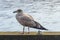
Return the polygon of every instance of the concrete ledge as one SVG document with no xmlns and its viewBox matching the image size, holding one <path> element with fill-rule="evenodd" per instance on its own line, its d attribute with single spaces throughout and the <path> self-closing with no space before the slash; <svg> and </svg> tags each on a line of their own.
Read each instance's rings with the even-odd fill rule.
<svg viewBox="0 0 60 40">
<path fill-rule="evenodd" d="M 42 35 L 60 35 L 60 32 L 42 32 Z"/>
<path fill-rule="evenodd" d="M 36 32 L 30 32 L 30 34 L 29 34 L 26 32 L 23 34 L 21 33 L 23 32 L 0 32 L 0 35 L 37 35 L 39 34 Z M 42 35 L 60 35 L 60 32 L 41 32 Z"/>
</svg>

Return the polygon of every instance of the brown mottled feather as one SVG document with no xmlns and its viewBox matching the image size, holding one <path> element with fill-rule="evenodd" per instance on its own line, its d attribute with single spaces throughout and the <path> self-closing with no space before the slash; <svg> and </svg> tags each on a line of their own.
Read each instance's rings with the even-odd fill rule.
<svg viewBox="0 0 60 40">
<path fill-rule="evenodd" d="M 20 24 L 24 25 L 25 26 L 36 26 L 36 25 L 33 18 L 25 14 L 24 14 L 20 16 L 19 16 L 17 13 L 16 18 Z"/>
</svg>

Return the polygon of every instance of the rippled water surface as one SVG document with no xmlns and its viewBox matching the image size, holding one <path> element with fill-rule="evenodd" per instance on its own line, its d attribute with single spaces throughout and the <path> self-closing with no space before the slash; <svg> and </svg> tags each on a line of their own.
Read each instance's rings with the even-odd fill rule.
<svg viewBox="0 0 60 40">
<path fill-rule="evenodd" d="M 26 13 L 31 15 L 34 19 L 34 20 L 38 22 L 46 28 L 49 30 L 47 31 L 60 31 L 60 0 L 0 0 L 0 31 L 22 31 L 23 26 L 19 24 L 15 18 L 15 15 L 17 14 L 13 14 L 13 10 L 14 11 L 17 9 L 21 9 Z M 37 31 L 37 29 L 30 28 L 30 31 Z M 27 26 L 26 29 L 25 31 L 27 31 Z"/>
</svg>

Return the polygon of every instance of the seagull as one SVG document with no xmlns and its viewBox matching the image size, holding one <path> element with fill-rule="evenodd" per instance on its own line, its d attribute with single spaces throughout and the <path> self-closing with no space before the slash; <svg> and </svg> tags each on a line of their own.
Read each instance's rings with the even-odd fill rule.
<svg viewBox="0 0 60 40">
<path fill-rule="evenodd" d="M 15 11 L 13 11 L 13 13 L 17 13 L 16 16 L 17 21 L 23 26 L 23 30 L 22 34 L 24 34 L 25 27 L 28 27 L 28 35 L 29 33 L 29 28 L 31 27 L 32 28 L 39 29 L 38 33 L 39 32 L 40 34 L 40 30 L 49 30 L 45 28 L 42 26 L 42 25 L 35 21 L 31 15 L 24 13 L 22 9 L 18 9 Z"/>
</svg>

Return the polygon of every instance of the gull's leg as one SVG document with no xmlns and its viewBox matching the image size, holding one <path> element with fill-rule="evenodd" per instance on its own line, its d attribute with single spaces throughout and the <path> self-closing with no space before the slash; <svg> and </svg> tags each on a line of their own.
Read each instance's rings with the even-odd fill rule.
<svg viewBox="0 0 60 40">
<path fill-rule="evenodd" d="M 23 27 L 23 31 L 22 34 L 24 34 L 25 27 Z"/>
<path fill-rule="evenodd" d="M 29 31 L 30 31 L 28 26 L 28 33 L 29 35 Z"/>
<path fill-rule="evenodd" d="M 38 35 L 41 35 L 41 31 L 39 29 L 38 31 Z"/>
</svg>

